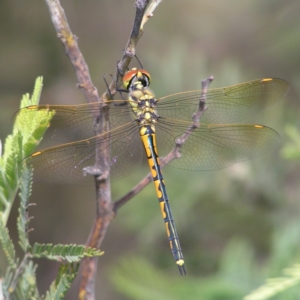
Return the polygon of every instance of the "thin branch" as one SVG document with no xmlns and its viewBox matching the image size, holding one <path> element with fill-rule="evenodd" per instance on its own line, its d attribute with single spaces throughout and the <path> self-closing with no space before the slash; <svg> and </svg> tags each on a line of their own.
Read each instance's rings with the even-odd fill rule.
<svg viewBox="0 0 300 300">
<path fill-rule="evenodd" d="M 89 69 L 82 54 L 80 50 L 77 42 L 78 38 L 73 34 L 68 23 L 68 21 L 59 0 L 45 0 L 49 10 L 50 16 L 57 33 L 58 38 L 60 39 L 64 46 L 66 54 L 67 54 L 75 70 L 78 82 L 78 86 L 83 92 L 88 103 L 102 102 L 100 97 L 99 99 L 97 88 L 93 84 L 89 73 Z M 96 119 L 98 117 L 97 110 L 93 110 L 93 115 Z"/>
<path fill-rule="evenodd" d="M 110 93 L 107 90 L 102 96 L 103 99 L 110 99 L 110 94 L 114 95 L 116 92 L 116 90 L 122 86 L 122 79 L 119 75 L 123 75 L 128 68 L 131 61 L 132 57 L 134 57 L 136 53 L 136 47 L 138 42 L 144 31 L 144 26 L 147 21 L 153 16 L 154 11 L 159 4 L 163 0 L 135 0 L 136 13 L 133 28 L 122 56 L 121 60 L 118 62 L 115 74 L 112 81 L 109 86 Z"/>
<path fill-rule="evenodd" d="M 146 22 L 152 17 L 153 17 L 153 13 L 156 8 L 162 1 L 163 0 L 152 0 L 148 6 L 146 11 L 143 17 L 142 23 L 141 24 L 140 29 L 143 33 L 143 29 Z"/>
<path fill-rule="evenodd" d="M 125 195 L 121 198 L 115 201 L 114 202 L 114 212 L 117 213 L 118 209 L 121 207 L 136 195 L 152 181 L 152 178 L 151 173 L 148 173 L 138 184 Z M 161 163 L 161 167 L 163 167 L 162 165 Z"/>
<path fill-rule="evenodd" d="M 122 79 L 119 74 L 123 75 L 127 70 L 133 56 L 135 56 L 136 51 L 135 48 L 143 32 L 141 29 L 141 26 L 144 16 L 149 0 L 136 0 L 135 5 L 136 9 L 136 13 L 132 31 L 129 38 L 121 59 L 118 63 L 113 79 L 109 85 L 109 90 L 106 91 L 102 96 L 103 99 L 110 99 L 111 95 L 115 94 L 118 88 L 122 87 Z"/>
<path fill-rule="evenodd" d="M 192 117 L 192 122 L 185 132 L 177 139 L 174 147 L 165 157 L 161 159 L 161 169 L 175 159 L 180 157 L 180 150 L 181 148 L 195 129 L 201 126 L 200 121 L 201 116 L 207 108 L 205 105 L 206 100 L 206 96 L 207 90 L 210 84 L 213 80 L 213 76 L 211 76 L 201 81 L 202 88 L 202 92 L 199 101 L 199 107 L 196 113 Z M 114 202 L 114 207 L 113 209 L 116 213 L 120 207 L 126 203 L 143 189 L 147 185 L 152 181 L 152 177 L 150 173 L 148 173 L 134 188 L 121 198 Z"/>
<path fill-rule="evenodd" d="M 83 92 L 88 103 L 102 102 L 96 89 L 91 80 L 88 67 L 78 46 L 77 41 L 77 37 L 72 33 L 63 9 L 60 4 L 59 0 L 46 0 L 54 27 L 55 27 L 58 36 L 62 42 L 73 66 L 74 66 L 78 81 L 78 86 Z M 106 234 L 107 229 L 114 215 L 112 207 L 110 184 L 107 180 L 96 180 L 96 193 L 97 205 L 96 218 L 87 242 L 87 247 L 90 247 L 99 249 L 102 242 Z M 80 289 L 80 299 L 95 299 L 95 282 L 97 267 L 98 257 L 86 259 L 82 262 Z M 109 130 L 108 111 L 104 109 L 100 111 L 92 108 L 96 134 Z M 107 150 L 102 156 L 103 161 L 109 161 L 109 154 Z M 100 161 L 97 155 L 96 164 Z"/>
</svg>

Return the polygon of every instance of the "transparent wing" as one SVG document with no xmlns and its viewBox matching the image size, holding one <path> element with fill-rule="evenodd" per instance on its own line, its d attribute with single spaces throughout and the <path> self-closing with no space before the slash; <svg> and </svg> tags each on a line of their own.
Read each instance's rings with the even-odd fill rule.
<svg viewBox="0 0 300 300">
<path fill-rule="evenodd" d="M 193 131 L 182 147 L 180 159 L 176 159 L 172 161 L 171 165 L 178 168 L 195 171 L 206 170 L 214 170 L 227 167 L 237 162 L 250 159 L 263 154 L 278 146 L 280 138 L 276 131 L 268 127 L 260 125 L 244 124 L 228 124 L 212 125 L 200 124 L 200 127 Z M 169 119 L 163 126 L 159 125 L 161 130 L 157 130 L 157 143 L 158 151 L 162 157 L 167 154 L 175 145 L 175 140 L 181 136 L 187 129 L 190 123 L 182 121 L 174 120 Z"/>
<path fill-rule="evenodd" d="M 74 105 L 47 105 L 31 106 L 21 109 L 22 113 L 27 115 L 27 118 L 22 118 L 23 122 L 29 122 L 34 119 L 39 121 L 42 115 L 41 112 L 48 111 L 54 111 L 55 113 L 49 125 L 52 125 L 48 128 L 44 138 L 46 139 L 50 139 L 67 143 L 85 139 L 95 136 L 94 125 L 94 117 L 97 113 L 99 116 L 99 123 L 101 123 L 101 119 L 107 117 L 108 113 L 110 117 L 110 130 L 132 121 L 131 112 L 129 105 L 118 106 L 119 103 L 124 102 L 124 100 L 114 100 L 112 104 L 111 100 L 103 111 L 99 103 L 93 103 Z M 27 127 L 26 124 L 18 123 L 21 130 Z"/>
<path fill-rule="evenodd" d="M 36 180 L 59 183 L 75 183 L 84 184 L 93 182 L 93 176 L 85 175 L 83 169 L 87 167 L 91 167 L 95 166 L 95 161 L 99 158 L 96 166 L 101 170 L 107 170 L 106 165 L 101 160 L 101 155 L 106 151 L 110 150 L 110 154 L 109 167 L 111 171 L 111 179 L 119 179 L 126 176 L 135 171 L 144 156 L 142 145 L 139 137 L 138 128 L 135 122 L 129 122 L 108 132 L 91 138 L 44 149 L 33 154 L 28 158 L 34 165 Z"/>
<path fill-rule="evenodd" d="M 114 180 L 128 175 L 135 170 L 144 156 L 144 152 L 139 136 L 137 124 L 133 120 L 130 105 L 123 105 L 125 100 L 115 100 L 108 102 L 110 108 L 102 110 L 99 103 L 62 106 L 58 105 L 54 106 L 45 105 L 25 107 L 22 111 L 28 115 L 24 122 L 29 122 L 34 118 L 40 118 L 40 111 L 56 111 L 45 137 L 67 143 L 40 151 L 31 157 L 39 179 L 55 182 L 85 182 L 93 176 L 84 177 L 82 169 L 90 166 L 94 166 L 95 156 L 108 149 L 111 150 L 110 158 L 111 176 Z M 250 115 L 258 110 L 274 103 L 284 96 L 288 90 L 288 85 L 284 80 L 270 78 L 257 80 L 219 89 L 208 90 L 206 103 L 208 108 L 201 118 L 201 126 L 192 133 L 182 149 L 182 159 L 173 161 L 173 165 L 183 169 L 200 170 L 220 169 L 241 160 L 252 158 L 263 153 L 279 142 L 278 134 L 270 128 L 263 126 L 237 124 L 233 125 L 211 125 L 215 123 L 220 124 L 244 121 Z M 201 91 L 191 91 L 160 98 L 157 107 L 160 117 L 157 130 L 158 150 L 161 157 L 165 155 L 175 146 L 175 139 L 185 132 L 190 124 L 192 114 L 197 110 Z M 94 115 L 99 113 L 99 122 L 102 118 L 106 118 L 109 112 L 110 131 L 94 137 Z M 100 168 L 104 167 L 101 162 L 97 162 Z M 25 124 L 20 124 L 21 128 L 26 128 Z"/>
<path fill-rule="evenodd" d="M 283 98 L 289 89 L 288 83 L 284 80 L 273 78 L 265 78 L 222 88 L 212 89 L 207 91 L 206 99 L 207 109 L 201 118 L 201 123 L 210 124 L 227 124 L 231 123 L 244 122 L 249 119 L 249 116 L 259 110 L 274 103 Z M 197 110 L 202 90 L 174 94 L 159 99 L 157 106 L 158 113 L 161 117 L 190 121 L 193 113 Z"/>
<path fill-rule="evenodd" d="M 240 122 L 244 122 L 248 119 L 250 115 L 259 110 L 278 101 L 287 93 L 289 86 L 285 80 L 269 78 L 256 80 L 223 88 L 213 89 L 207 91 L 206 101 L 208 108 L 201 118 L 201 123 L 212 124 L 224 124 Z M 39 112 L 43 110 L 55 111 L 55 115 L 51 121 L 51 125 L 46 133 L 45 138 L 66 142 L 70 142 L 89 138 L 94 136 L 94 130 L 93 115 L 99 113 L 101 108 L 99 103 L 88 103 L 90 104 L 72 105 L 51 105 L 30 106 L 21 110 L 30 116 L 25 120 L 30 120 L 39 118 Z M 161 117 L 181 120 L 190 121 L 193 113 L 198 109 L 198 105 L 201 94 L 201 90 L 174 94 L 158 99 L 158 103 L 157 107 L 158 113 Z M 109 109 L 110 125 L 110 129 L 113 129 L 132 120 L 130 105 L 125 100 L 115 100 L 107 102 Z M 106 118 L 106 110 L 100 114 L 100 118 Z M 20 123 L 21 129 L 27 127 Z M 128 105 L 119 105 L 124 103 Z"/>
</svg>

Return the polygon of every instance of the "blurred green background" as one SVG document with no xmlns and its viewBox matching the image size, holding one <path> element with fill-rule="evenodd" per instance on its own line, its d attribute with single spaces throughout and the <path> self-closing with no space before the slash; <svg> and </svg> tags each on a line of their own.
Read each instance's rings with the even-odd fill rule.
<svg viewBox="0 0 300 300">
<path fill-rule="evenodd" d="M 285 127 L 289 125 L 299 129 L 300 29 L 300 2 L 296 0 L 234 1 L 230 0 L 198 1 L 162 1 L 145 28 L 145 32 L 137 47 L 137 55 L 152 76 L 152 88 L 158 97 L 177 92 L 200 88 L 200 80 L 212 74 L 216 78 L 210 87 L 219 87 L 263 77 L 277 77 L 287 80 L 291 86 L 289 94 L 283 101 L 252 117 L 251 121 L 270 126 L 277 130 L 282 138 L 281 148 L 251 161 L 237 164 L 225 170 L 198 173 L 179 170 L 168 167 L 163 170 L 174 216 L 186 261 L 188 276 L 181 278 L 171 256 L 153 185 L 150 185 L 121 209 L 109 229 L 102 247 L 106 254 L 99 259 L 96 299 L 238 299 L 263 283 L 266 277 L 279 276 L 281 269 L 299 261 L 300 253 L 300 206 L 300 161 L 285 159 L 281 150 L 290 142 Z M 1 0 L 0 5 L 0 135 L 2 142 L 12 129 L 11 117 L 18 108 L 21 95 L 32 91 L 35 78 L 41 74 L 44 78 L 44 86 L 41 103 L 57 104 L 84 103 L 85 99 L 76 86 L 77 81 L 72 67 L 54 30 L 44 1 L 32 1 Z M 85 1 L 62 1 L 72 32 L 79 37 L 79 46 L 89 66 L 92 79 L 101 95 L 105 88 L 102 75 L 113 73 L 130 34 L 135 12 L 133 0 Z M 60 243 L 85 243 L 95 215 L 94 187 L 63 186 L 35 183 L 31 202 L 38 204 L 29 210 L 34 219 L 30 225 L 35 229 L 31 234 L 31 242 Z M 114 201 L 125 194 L 147 173 L 147 166 L 143 166 L 139 172 L 112 185 Z M 46 289 L 55 276 L 58 264 L 39 260 L 38 276 L 41 293 Z M 299 289 L 294 289 L 275 299 L 299 299 Z M 15 232 L 16 209 L 9 222 L 11 233 Z M 76 282 L 66 299 L 76 299 Z M 0 256 L 2 270 L 6 266 Z"/>
</svg>

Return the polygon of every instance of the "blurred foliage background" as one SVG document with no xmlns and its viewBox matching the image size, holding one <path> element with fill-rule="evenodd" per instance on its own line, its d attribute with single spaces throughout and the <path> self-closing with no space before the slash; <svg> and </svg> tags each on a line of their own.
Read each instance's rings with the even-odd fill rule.
<svg viewBox="0 0 300 300">
<path fill-rule="evenodd" d="M 158 97 L 177 92 L 200 88 L 200 80 L 212 74 L 216 78 L 210 87 L 220 87 L 262 77 L 277 77 L 287 80 L 292 85 L 288 96 L 281 102 L 250 118 L 251 122 L 257 122 L 275 128 L 282 137 L 282 147 L 255 160 L 237 164 L 225 170 L 197 173 L 167 168 L 163 170 L 172 207 L 187 266 L 188 277 L 180 278 L 169 249 L 154 189 L 151 184 L 121 209 L 109 229 L 102 247 L 106 254 L 99 260 L 96 299 L 239 299 L 263 283 L 265 278 L 279 276 L 282 269 L 299 261 L 300 253 L 300 206 L 300 158 L 292 160 L 289 151 L 282 151 L 291 143 L 289 131 L 299 132 L 300 56 L 300 2 L 296 0 L 234 1 L 228 0 L 174 1 L 163 1 L 145 28 L 145 32 L 137 47 L 137 54 L 143 65 L 152 75 L 152 88 Z M 53 28 L 46 5 L 43 1 L 1 0 L 0 5 L 0 137 L 2 141 L 11 130 L 11 117 L 18 108 L 21 95 L 32 90 L 35 78 L 41 74 L 44 78 L 42 103 L 57 104 L 84 103 L 85 99 L 77 87 L 73 69 Z M 133 0 L 87 1 L 61 1 L 73 32 L 79 37 L 79 46 L 89 66 L 93 81 L 101 94 L 104 90 L 103 74 L 113 73 L 130 34 L 135 12 Z M 33 215 L 31 240 L 43 243 L 85 243 L 95 214 L 94 187 L 63 186 L 37 183 L 33 188 L 32 201 L 38 204 L 29 211 Z M 139 172 L 127 178 L 113 183 L 113 200 L 117 199 L 132 188 L 148 171 L 144 165 Z M 41 291 L 45 290 L 56 274 L 58 264 L 42 261 L 38 270 Z M 299 289 L 295 288 L 275 299 L 299 299 Z M 9 222 L 11 233 L 15 231 L 16 211 Z M 68 294 L 68 299 L 75 299 L 76 285 Z M 1 255 L 0 268 L 5 268 Z"/>
</svg>

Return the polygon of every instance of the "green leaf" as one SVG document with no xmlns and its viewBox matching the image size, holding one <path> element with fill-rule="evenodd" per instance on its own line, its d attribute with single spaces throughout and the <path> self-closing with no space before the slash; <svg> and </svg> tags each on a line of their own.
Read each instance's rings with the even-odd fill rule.
<svg viewBox="0 0 300 300">
<path fill-rule="evenodd" d="M 47 109 L 39 110 L 37 106 L 41 92 L 42 88 L 42 77 L 38 77 L 36 81 L 33 94 L 31 99 L 28 94 L 24 95 L 21 101 L 20 109 L 15 116 L 15 122 L 13 130 L 13 135 L 18 131 L 22 132 L 23 144 L 23 150 L 21 160 L 26 157 L 27 157 L 33 152 L 35 148 L 40 142 L 45 132 L 49 126 L 51 120 L 55 113 L 55 111 L 51 111 L 51 112 Z M 32 111 L 32 114 L 27 114 L 28 110 Z"/>
<path fill-rule="evenodd" d="M 17 225 L 19 237 L 19 243 L 22 249 L 26 252 L 29 246 L 28 231 L 28 225 L 30 220 L 28 216 L 28 210 L 27 212 L 28 204 L 28 200 L 31 194 L 32 184 L 32 178 L 33 172 L 32 168 L 26 166 L 23 171 L 21 183 L 20 188 L 20 194 L 19 194 L 21 202 L 20 203 L 19 212 L 19 216 L 17 221 Z"/>
<path fill-rule="evenodd" d="M 4 225 L 2 221 L 0 219 L 0 243 L 2 247 L 2 249 L 7 259 L 9 265 L 12 269 L 16 269 L 17 267 L 16 259 L 15 254 L 15 249 L 11 239 L 10 238 L 8 230 Z"/>
<path fill-rule="evenodd" d="M 15 145 L 17 140 L 18 142 L 21 136 L 18 134 L 14 136 L 10 135 L 6 138 L 4 149 L 4 153 L 0 160 L 0 186 L 1 210 L 3 213 L 2 219 L 6 225 L 6 223 L 11 206 L 16 194 L 18 181 L 18 165 L 16 156 L 16 152 L 19 147 Z"/>
<path fill-rule="evenodd" d="M 2 289 L 6 299 L 40 299 L 36 284 L 36 266 L 29 260 L 28 251 L 30 247 L 28 239 L 28 227 L 29 219 L 27 215 L 28 201 L 31 192 L 32 176 L 32 170 L 29 166 L 20 163 L 25 157 L 31 154 L 35 147 L 41 139 L 43 134 L 47 129 L 54 112 L 49 113 L 45 111 L 37 114 L 37 121 L 33 118 L 29 120 L 28 115 L 23 113 L 27 109 L 25 108 L 15 115 L 15 123 L 13 129 L 13 134 L 8 136 L 5 141 L 3 155 L 1 149 L 0 164 L 0 242 L 9 265 L 6 275 L 2 283 Z M 21 202 L 19 210 L 19 216 L 17 224 L 21 246 L 26 253 L 21 263 L 15 256 L 15 248 L 10 238 L 6 224 L 21 181 L 21 190 L 20 194 Z M 37 78 L 32 97 L 28 95 L 23 96 L 21 103 L 21 107 L 31 105 L 35 105 L 34 110 L 38 103 L 42 88 L 42 78 Z"/>
<path fill-rule="evenodd" d="M 29 118 L 28 114 L 24 114 L 27 108 L 22 108 L 15 116 L 15 123 L 13 127 L 13 134 L 8 136 L 5 142 L 3 155 L 0 158 L 0 216 L 4 224 L 6 224 L 10 211 L 18 189 L 19 182 L 23 172 L 24 164 L 21 163 L 24 158 L 30 155 L 41 140 L 44 133 L 47 129 L 50 121 L 55 112 L 42 111 L 32 115 Z M 36 109 L 42 89 L 42 79 L 40 76 L 36 81 L 32 98 L 28 94 L 24 95 L 21 101 L 21 107 L 30 105 L 31 109 Z"/>
<path fill-rule="evenodd" d="M 5 274 L 4 279 L 2 282 L 2 290 L 4 298 L 5 299 L 9 299 L 11 295 L 11 293 L 9 291 L 13 281 L 14 275 L 15 270 L 12 270 L 11 266 L 10 268 L 9 266 L 6 270 Z"/>
<path fill-rule="evenodd" d="M 37 289 L 36 278 L 36 273 L 37 265 L 33 264 L 34 263 L 25 258 L 22 262 L 18 267 L 18 269 L 13 269 L 9 267 L 7 268 L 5 276 L 2 282 L 2 288 L 4 299 L 28 299 L 32 300 L 36 299 L 40 299 L 39 294 Z"/>
<path fill-rule="evenodd" d="M 87 248 L 82 245 L 76 245 L 72 244 L 68 245 L 57 244 L 59 245 L 47 244 L 43 244 L 35 243 L 32 248 L 31 255 L 36 258 L 45 257 L 51 260 L 62 261 L 64 260 L 70 263 L 75 262 L 79 262 L 82 258 L 87 257 L 100 256 L 104 253 L 102 251 L 91 248 Z"/>
<path fill-rule="evenodd" d="M 31 300 L 40 299 L 38 289 L 37 291 L 36 274 L 37 265 L 35 265 L 32 261 L 28 261 L 25 266 L 23 270 L 19 270 L 23 272 L 19 278 L 16 278 L 17 281 L 14 293 L 15 297 L 15 299 L 29 299 Z M 9 289 L 12 289 L 13 285 L 12 287 Z"/>
<path fill-rule="evenodd" d="M 41 93 L 43 85 L 43 77 L 41 76 L 36 78 L 34 89 L 33 92 L 31 99 L 30 98 L 31 105 L 35 105 L 39 104 Z M 30 99 L 25 99 L 23 103 L 23 101 L 21 101 L 21 108 L 25 107 L 29 105 L 30 105 L 30 103 L 26 102 Z"/>
<path fill-rule="evenodd" d="M 46 300 L 57 300 L 64 299 L 64 297 L 70 286 L 76 276 L 78 272 L 79 267 L 79 263 L 75 264 L 61 264 L 60 267 L 57 277 L 53 283 L 51 284 L 50 289 L 46 294 L 44 298 Z"/>
</svg>

